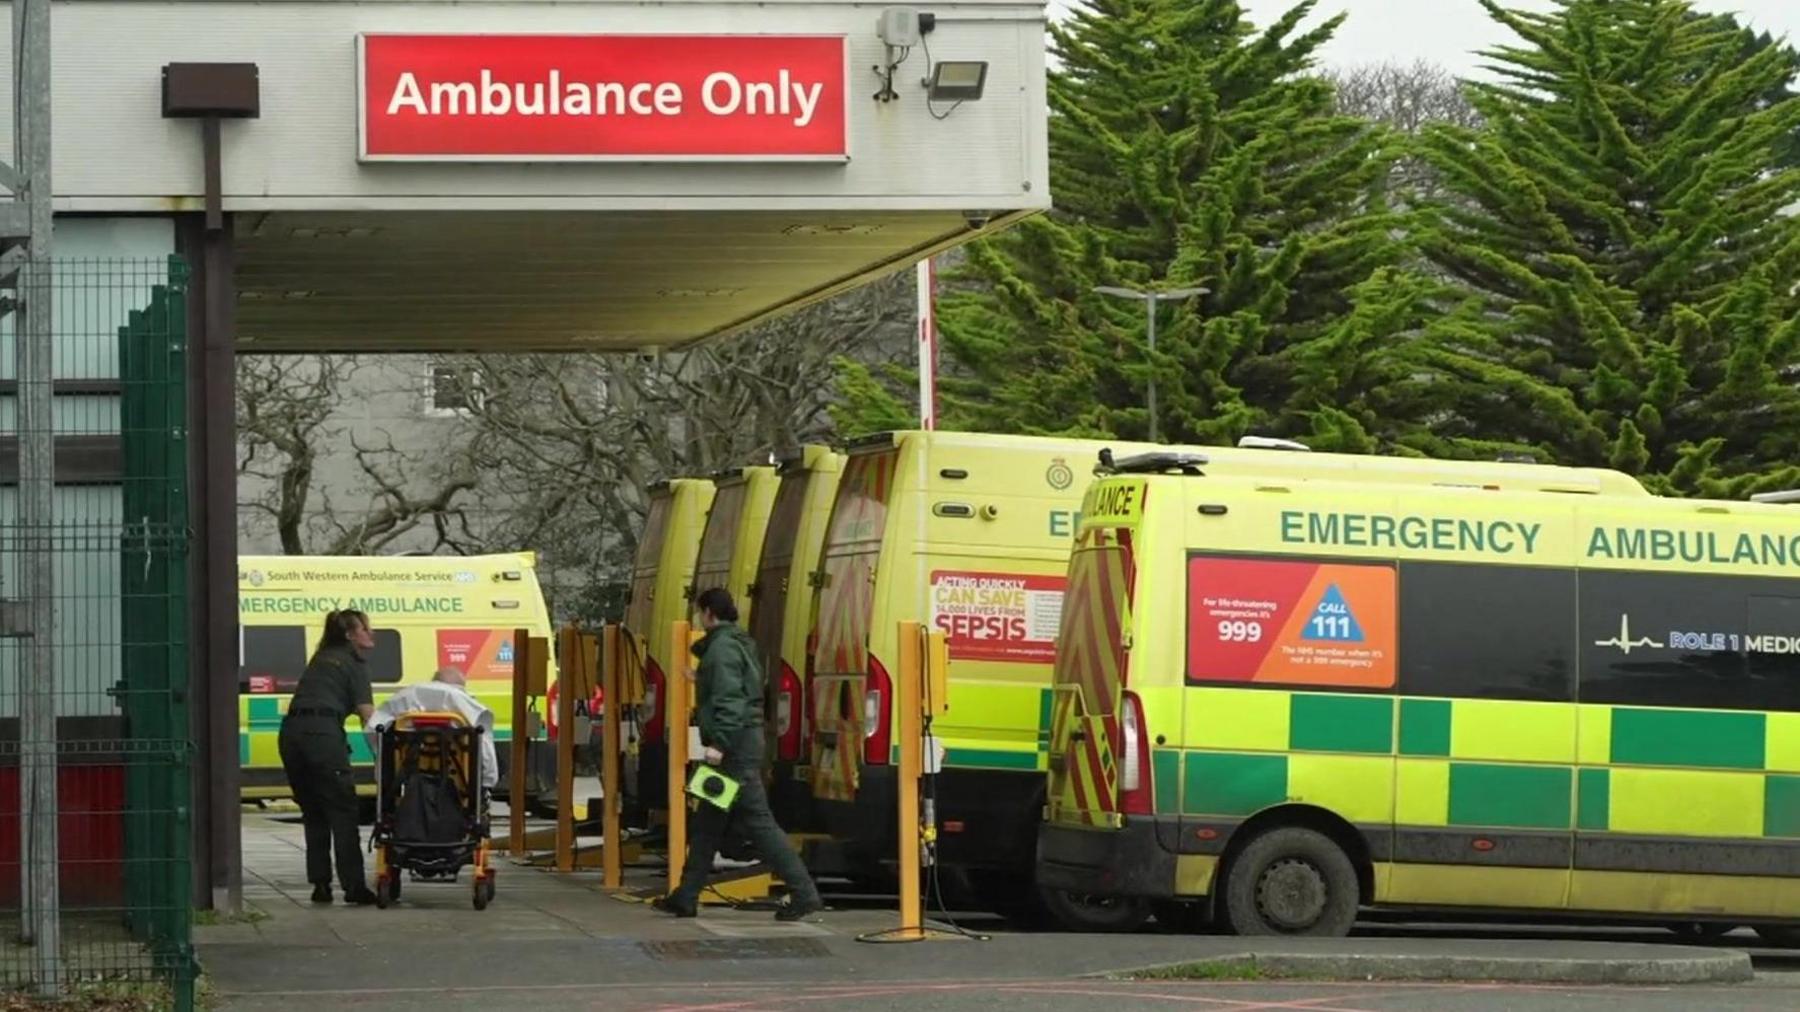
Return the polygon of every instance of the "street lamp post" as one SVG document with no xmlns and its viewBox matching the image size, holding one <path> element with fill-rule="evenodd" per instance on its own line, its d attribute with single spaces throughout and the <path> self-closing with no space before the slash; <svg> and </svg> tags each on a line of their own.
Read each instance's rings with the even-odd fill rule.
<svg viewBox="0 0 1800 1012">
<path fill-rule="evenodd" d="M 1179 301 L 1209 293 L 1209 289 L 1202 287 L 1184 288 L 1158 292 L 1143 291 L 1113 286 L 1101 286 L 1094 289 L 1096 293 L 1113 297 L 1140 301 L 1145 304 L 1147 315 L 1147 342 L 1149 353 L 1153 358 L 1156 348 L 1157 310 L 1159 303 Z M 1159 442 L 1156 375 L 1153 363 L 1148 377 L 1147 396 L 1147 407 L 1149 416 L 1148 435 L 1150 442 Z"/>
</svg>

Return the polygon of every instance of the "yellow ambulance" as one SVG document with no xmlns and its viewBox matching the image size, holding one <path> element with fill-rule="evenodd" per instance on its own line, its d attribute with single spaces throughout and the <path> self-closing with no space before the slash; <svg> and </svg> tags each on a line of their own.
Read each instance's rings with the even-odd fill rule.
<svg viewBox="0 0 1800 1012">
<path fill-rule="evenodd" d="M 1240 934 L 1342 935 L 1363 907 L 1376 905 L 1546 912 L 1664 922 L 1704 932 L 1747 923 L 1780 942 L 1800 939 L 1800 515 L 1787 506 L 1655 498 L 1628 476 L 1606 471 L 1415 461 L 1388 472 L 1381 459 L 1272 454 L 1259 466 L 1213 451 L 1119 456 L 1087 490 L 1067 581 L 1051 707 L 1047 801 L 1038 841 L 1038 882 L 1086 927 L 1133 928 L 1161 901 L 1191 901 Z"/>
<path fill-rule="evenodd" d="M 1083 488 L 1101 441 L 910 430 L 870 437 L 849 445 L 815 582 L 817 625 L 810 694 L 809 799 L 819 828 L 840 844 L 849 862 L 871 868 L 893 860 L 895 842 L 894 707 L 897 622 L 912 619 L 945 631 L 949 649 L 950 708 L 933 729 L 947 756 L 935 786 L 942 864 L 971 876 L 999 902 L 1028 895 L 1049 735 L 1050 678 L 1068 558 Z"/>
<path fill-rule="evenodd" d="M 626 647 L 632 657 L 628 669 L 636 674 L 636 684 L 625 689 L 627 700 L 641 700 L 636 715 L 639 749 L 634 796 L 638 804 L 658 811 L 666 806 L 667 742 L 662 704 L 666 697 L 666 672 L 671 671 L 670 642 L 673 623 L 689 619 L 688 591 L 693 581 L 699 546 L 716 488 L 710 479 L 685 478 L 656 483 L 648 491 L 648 512 L 634 562 L 631 591 L 625 619 Z"/>
<path fill-rule="evenodd" d="M 548 639 L 552 631 L 531 552 L 477 556 L 321 557 L 289 556 L 244 556 L 239 559 L 240 663 L 240 759 L 245 800 L 285 797 L 290 793 L 278 752 L 278 733 L 289 699 L 320 637 L 324 616 L 333 610 L 356 609 L 369 614 L 376 646 L 367 661 L 377 704 L 399 686 L 429 681 L 440 666 L 457 666 L 466 672 L 469 690 L 495 713 L 497 742 L 511 740 L 514 631 L 522 627 Z M 346 726 L 361 792 L 372 795 L 372 756 L 365 736 L 353 720 Z M 509 749 L 499 749 L 502 769 L 508 764 Z"/>
<path fill-rule="evenodd" d="M 778 468 L 779 484 L 771 509 L 751 597 L 752 606 L 749 630 L 761 649 L 772 718 L 769 723 L 771 775 L 770 797 L 784 827 L 792 833 L 812 827 L 803 768 L 807 714 L 804 678 L 810 672 L 815 603 L 812 584 L 823 547 L 827 524 L 845 459 L 825 446 L 806 446 L 801 453 L 783 460 Z"/>
<path fill-rule="evenodd" d="M 714 476 L 715 493 L 707 514 L 692 581 L 687 591 L 690 602 L 704 589 L 723 586 L 732 596 L 747 627 L 753 613 L 751 593 L 779 480 L 775 466 L 751 466 L 724 471 Z"/>
</svg>

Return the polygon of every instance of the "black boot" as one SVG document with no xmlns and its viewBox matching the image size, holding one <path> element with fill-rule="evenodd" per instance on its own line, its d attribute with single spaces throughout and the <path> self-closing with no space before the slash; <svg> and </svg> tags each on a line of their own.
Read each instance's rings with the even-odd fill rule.
<svg viewBox="0 0 1800 1012">
<path fill-rule="evenodd" d="M 790 894 L 785 902 L 780 905 L 774 916 L 775 921 L 786 923 L 801 922 L 812 918 L 826 909 L 822 900 L 816 898 L 809 901 L 803 901 Z"/>
<path fill-rule="evenodd" d="M 353 891 L 346 891 L 344 898 L 345 905 L 358 906 L 376 905 L 377 900 L 376 894 L 365 886 Z"/>
<path fill-rule="evenodd" d="M 676 900 L 671 896 L 664 896 L 653 900 L 651 904 L 652 908 L 660 912 L 679 918 L 693 918 L 697 916 L 697 908 L 692 905 L 685 905 Z"/>
<path fill-rule="evenodd" d="M 311 897 L 311 902 L 318 904 L 331 904 L 333 901 L 333 896 L 331 888 L 328 884 L 315 884 Z"/>
</svg>

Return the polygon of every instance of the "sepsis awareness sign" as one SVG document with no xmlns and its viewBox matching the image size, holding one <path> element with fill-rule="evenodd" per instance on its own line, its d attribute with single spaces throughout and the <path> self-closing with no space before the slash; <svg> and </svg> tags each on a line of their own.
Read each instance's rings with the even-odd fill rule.
<svg viewBox="0 0 1800 1012">
<path fill-rule="evenodd" d="M 1396 571 L 1390 564 L 1349 564 L 1195 555 L 1188 559 L 1188 683 L 1278 684 L 1373 689 L 1393 687 L 1396 675 Z"/>
<path fill-rule="evenodd" d="M 366 34 L 358 37 L 359 158 L 363 161 L 848 161 L 847 38 L 841 35 L 528 35 Z"/>
</svg>

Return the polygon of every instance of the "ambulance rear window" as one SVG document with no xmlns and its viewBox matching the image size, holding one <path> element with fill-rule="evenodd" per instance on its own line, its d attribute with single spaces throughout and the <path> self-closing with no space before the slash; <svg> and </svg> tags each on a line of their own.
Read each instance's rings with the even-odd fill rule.
<svg viewBox="0 0 1800 1012">
<path fill-rule="evenodd" d="M 626 618 L 627 627 L 641 635 L 648 629 L 653 609 L 652 594 L 673 498 L 665 494 L 652 497 L 646 522 L 637 547 L 630 598 Z"/>
<path fill-rule="evenodd" d="M 748 484 L 739 483 L 720 487 L 708 515 L 699 552 L 698 568 L 709 571 L 723 569 L 729 566 L 734 547 L 740 517 L 747 499 Z"/>
</svg>

